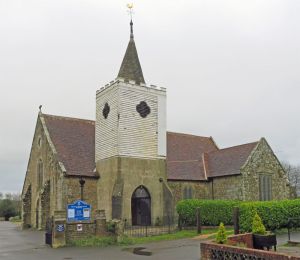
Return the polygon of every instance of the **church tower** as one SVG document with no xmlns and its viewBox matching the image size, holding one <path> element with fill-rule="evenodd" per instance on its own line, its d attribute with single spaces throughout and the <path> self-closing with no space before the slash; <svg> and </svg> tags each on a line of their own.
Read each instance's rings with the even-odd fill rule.
<svg viewBox="0 0 300 260">
<path fill-rule="evenodd" d="M 158 218 L 171 214 L 166 203 L 171 203 L 172 196 L 166 182 L 166 89 L 151 85 L 147 86 L 145 82 L 134 39 L 133 30 L 133 24 L 131 19 L 130 26 L 130 38 L 117 78 L 98 90 L 96 94 L 96 121 L 95 156 L 97 170 L 100 176 L 98 187 L 98 209 L 105 209 L 107 218 L 127 219 L 134 225 L 151 224 Z"/>
</svg>

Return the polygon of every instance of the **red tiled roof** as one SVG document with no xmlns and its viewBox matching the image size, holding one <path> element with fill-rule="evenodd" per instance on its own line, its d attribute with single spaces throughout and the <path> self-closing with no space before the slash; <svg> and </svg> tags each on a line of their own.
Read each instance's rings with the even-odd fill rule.
<svg viewBox="0 0 300 260">
<path fill-rule="evenodd" d="M 93 177 L 98 175 L 94 172 L 95 166 L 95 121 L 79 119 L 43 114 L 47 128 L 58 155 L 58 160 L 64 164 L 68 175 L 78 175 L 89 176 Z"/>
<path fill-rule="evenodd" d="M 213 152 L 208 153 L 208 177 L 214 177 L 232 175 L 240 174 L 240 169 L 246 162 L 251 153 L 258 143 L 259 142 L 255 142 L 232 147 L 218 150 Z"/>
<path fill-rule="evenodd" d="M 209 152 L 218 150 L 212 138 L 178 133 L 168 132 L 167 135 L 167 175 L 169 180 L 206 180 L 203 164 L 202 157 L 203 152 Z"/>
<path fill-rule="evenodd" d="M 167 174 L 168 180 L 190 180 L 197 181 L 206 180 L 211 177 L 217 177 L 231 175 L 240 174 L 240 169 L 244 164 L 252 151 L 258 142 L 246 144 L 219 150 L 212 138 L 171 132 L 167 132 Z M 79 119 L 43 114 L 47 128 L 58 155 L 58 159 L 64 164 L 68 175 L 79 175 L 96 177 L 95 168 L 95 121 Z"/>
<path fill-rule="evenodd" d="M 168 180 L 191 180 L 193 181 L 206 180 L 204 171 L 203 164 L 200 160 L 194 161 L 169 162 L 167 159 L 167 172 Z"/>
<path fill-rule="evenodd" d="M 202 160 L 202 152 L 209 152 L 219 150 L 211 137 L 205 137 L 186 134 L 170 132 L 167 132 L 167 151 L 168 161 L 172 161 L 195 160 Z"/>
</svg>

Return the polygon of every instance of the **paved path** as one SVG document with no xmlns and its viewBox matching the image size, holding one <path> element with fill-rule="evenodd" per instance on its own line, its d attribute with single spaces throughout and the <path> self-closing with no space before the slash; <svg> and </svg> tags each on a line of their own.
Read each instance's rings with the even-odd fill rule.
<svg viewBox="0 0 300 260">
<path fill-rule="evenodd" d="M 44 244 L 44 232 L 40 231 L 21 231 L 19 227 L 12 223 L 0 221 L 0 259 L 3 260 L 72 260 L 121 260 L 150 259 L 176 260 L 189 259 L 193 260 L 200 259 L 200 240 L 194 239 L 184 239 L 168 241 L 155 242 L 137 246 L 144 246 L 148 251 L 152 252 L 152 256 L 142 256 L 134 255 L 130 249 L 132 246 L 126 248 L 118 247 L 94 248 L 80 248 L 68 247 L 56 249 L 53 249 Z M 277 236 L 279 246 L 287 242 L 287 235 L 285 234 Z M 293 233 L 291 237 L 293 241 L 300 241 L 300 233 Z M 295 254 L 295 249 L 291 249 L 293 254 Z"/>
<path fill-rule="evenodd" d="M 162 259 L 166 260 L 170 259 L 177 260 L 188 259 L 195 260 L 200 258 L 199 240 L 188 239 L 184 239 L 173 241 L 166 241 L 150 243 L 146 245 L 137 245 L 140 246 L 145 246 L 147 250 L 152 252 L 152 256 L 141 256 L 135 255 L 129 250 L 124 250 L 124 248 L 118 247 L 94 248 L 75 248 L 69 247 L 54 249 L 44 245 L 44 232 L 38 231 L 21 231 L 15 224 L 7 222 L 0 222 L 0 259 L 3 260 L 65 260 L 93 260 L 97 259 L 104 260 L 124 260 L 147 259 Z"/>
</svg>

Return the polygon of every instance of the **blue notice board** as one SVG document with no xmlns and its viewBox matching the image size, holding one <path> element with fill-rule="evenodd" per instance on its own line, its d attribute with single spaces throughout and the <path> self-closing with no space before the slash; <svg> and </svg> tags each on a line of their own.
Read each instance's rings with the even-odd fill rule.
<svg viewBox="0 0 300 260">
<path fill-rule="evenodd" d="M 89 221 L 91 217 L 91 206 L 85 202 L 80 200 L 76 200 L 73 204 L 68 204 L 67 211 L 67 218 L 68 222 L 77 221 Z"/>
</svg>

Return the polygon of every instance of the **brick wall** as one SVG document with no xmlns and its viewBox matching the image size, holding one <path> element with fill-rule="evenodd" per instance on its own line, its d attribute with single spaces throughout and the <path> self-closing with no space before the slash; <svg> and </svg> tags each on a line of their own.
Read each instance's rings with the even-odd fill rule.
<svg viewBox="0 0 300 260">
<path fill-rule="evenodd" d="M 257 259 L 266 260 L 293 260 L 300 259 L 300 257 L 290 256 L 283 254 L 278 253 L 271 251 L 258 250 L 254 249 L 246 248 L 241 248 L 232 246 L 216 244 L 211 242 L 204 242 L 200 244 L 201 255 L 201 259 L 204 260 L 221 259 L 225 259 L 225 254 L 227 258 L 228 257 L 232 257 L 229 259 L 239 259 L 240 257 L 244 257 L 243 259 L 247 257 L 250 259 L 249 257 L 256 257 Z"/>
<path fill-rule="evenodd" d="M 228 244 L 233 245 L 235 245 L 241 243 L 245 244 L 247 247 L 248 248 L 253 248 L 253 238 L 252 233 L 244 233 L 246 234 L 242 234 L 230 236 L 228 238 Z"/>
<path fill-rule="evenodd" d="M 93 223 L 68 223 L 67 225 L 66 236 L 66 240 L 67 244 L 74 240 L 81 239 L 85 239 L 92 235 L 95 235 L 95 224 Z M 77 224 L 82 224 L 82 231 L 77 231 Z"/>
</svg>

